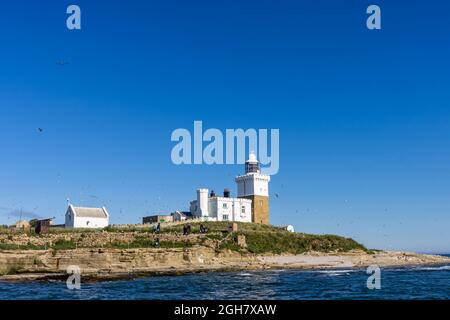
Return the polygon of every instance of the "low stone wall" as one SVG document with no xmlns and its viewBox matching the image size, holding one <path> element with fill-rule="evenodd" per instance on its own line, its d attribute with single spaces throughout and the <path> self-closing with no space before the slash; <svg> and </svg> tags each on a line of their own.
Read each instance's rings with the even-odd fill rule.
<svg viewBox="0 0 450 320">
<path fill-rule="evenodd" d="M 65 232 L 63 233 L 52 233 L 40 235 L 31 235 L 23 233 L 11 234 L 0 234 L 0 243 L 5 244 L 21 246 L 31 245 L 41 247 L 45 246 L 49 247 L 61 240 L 74 242 L 78 247 L 104 247 L 115 242 L 122 243 L 131 243 L 137 240 L 154 240 L 159 237 L 160 241 L 181 242 L 189 241 L 196 244 L 203 235 L 199 234 L 191 234 L 187 236 L 184 236 L 180 234 L 159 234 L 136 232 L 88 232 L 84 233 L 76 232 Z"/>
</svg>

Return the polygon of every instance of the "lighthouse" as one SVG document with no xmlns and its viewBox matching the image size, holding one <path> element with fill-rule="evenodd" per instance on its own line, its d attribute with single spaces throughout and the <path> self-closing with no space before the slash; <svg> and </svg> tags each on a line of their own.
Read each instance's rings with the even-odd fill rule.
<svg viewBox="0 0 450 320">
<path fill-rule="evenodd" d="M 260 164 L 254 152 L 251 152 L 248 159 L 245 164 L 245 175 L 238 176 L 236 179 L 238 194 L 238 198 L 243 198 L 252 200 L 252 222 L 267 225 L 269 224 L 269 188 L 270 176 L 261 174 L 260 168 Z"/>
</svg>

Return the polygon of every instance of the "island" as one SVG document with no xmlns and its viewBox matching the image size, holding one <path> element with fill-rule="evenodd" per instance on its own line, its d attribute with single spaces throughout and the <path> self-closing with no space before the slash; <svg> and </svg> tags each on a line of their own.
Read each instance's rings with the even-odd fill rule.
<svg viewBox="0 0 450 320">
<path fill-rule="evenodd" d="M 373 265 L 381 267 L 398 267 L 418 265 L 442 265 L 450 263 L 450 258 L 406 252 L 398 252 L 369 249 L 352 239 L 334 235 L 318 235 L 290 232 L 283 228 L 253 223 L 205 222 L 194 222 L 186 221 L 162 224 L 159 230 L 151 225 L 128 225 L 112 226 L 102 229 L 75 229 L 53 228 L 43 235 L 32 232 L 15 232 L 10 229 L 0 229 L 0 281 L 25 281 L 36 280 L 43 281 L 68 278 L 67 270 L 71 265 L 80 268 L 83 281 L 96 281 L 131 278 L 144 276 L 175 275 L 198 272 L 285 269 L 319 269 L 364 268 Z M 189 234 L 185 232 L 189 225 Z"/>
</svg>

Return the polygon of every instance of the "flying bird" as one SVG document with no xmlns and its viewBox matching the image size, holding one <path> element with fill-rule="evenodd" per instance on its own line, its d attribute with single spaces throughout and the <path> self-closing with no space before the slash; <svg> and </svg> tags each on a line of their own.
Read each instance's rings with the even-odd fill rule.
<svg viewBox="0 0 450 320">
<path fill-rule="evenodd" d="M 60 60 L 61 61 L 57 61 L 56 64 L 60 66 L 63 66 L 69 64 L 69 62 L 68 61 Z"/>
</svg>

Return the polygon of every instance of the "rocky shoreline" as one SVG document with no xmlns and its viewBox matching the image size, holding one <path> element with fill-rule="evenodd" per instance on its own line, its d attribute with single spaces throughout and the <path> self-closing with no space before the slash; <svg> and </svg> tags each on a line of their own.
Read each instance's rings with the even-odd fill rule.
<svg viewBox="0 0 450 320">
<path fill-rule="evenodd" d="M 69 275 L 65 272 L 69 266 L 79 266 L 83 282 L 120 280 L 146 276 L 174 275 L 218 271 L 267 270 L 276 269 L 299 269 L 308 270 L 321 269 L 364 268 L 374 264 L 380 267 L 396 267 L 442 265 L 450 264 L 450 258 L 441 256 L 427 255 L 405 252 L 380 251 L 373 253 L 368 253 L 356 250 L 345 253 L 327 253 L 313 252 L 297 255 L 288 254 L 274 255 L 267 255 L 243 254 L 228 250 L 218 252 L 212 248 L 200 246 L 195 246 L 191 248 L 159 249 L 89 249 L 85 248 L 70 250 L 9 250 L 0 250 L 0 281 L 41 281 L 66 280 Z"/>
</svg>

